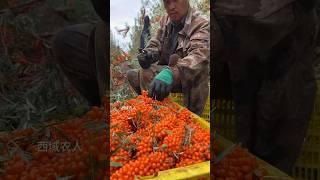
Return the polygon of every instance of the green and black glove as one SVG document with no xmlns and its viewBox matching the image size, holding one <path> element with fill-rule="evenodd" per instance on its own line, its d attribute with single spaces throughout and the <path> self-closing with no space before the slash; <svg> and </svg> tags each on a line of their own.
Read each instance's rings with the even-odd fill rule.
<svg viewBox="0 0 320 180">
<path fill-rule="evenodd" d="M 172 89 L 173 83 L 173 73 L 170 69 L 169 67 L 166 67 L 157 75 L 156 76 L 150 85 L 149 93 L 149 97 L 151 97 L 157 100 L 161 101 L 165 98 L 168 97 Z"/>
</svg>

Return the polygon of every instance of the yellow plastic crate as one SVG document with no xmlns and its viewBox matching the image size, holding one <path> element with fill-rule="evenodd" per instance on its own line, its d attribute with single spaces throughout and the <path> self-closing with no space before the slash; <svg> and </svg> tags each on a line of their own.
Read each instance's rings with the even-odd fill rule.
<svg viewBox="0 0 320 180">
<path fill-rule="evenodd" d="M 220 100 L 215 100 L 211 103 L 213 103 L 214 113 L 213 122 L 213 126 L 216 132 L 229 140 L 233 141 L 234 142 L 236 141 L 235 126 L 234 104 L 232 101 Z"/>
<path fill-rule="evenodd" d="M 193 165 L 185 167 L 168 170 L 159 172 L 157 177 L 143 177 L 139 179 L 144 180 L 197 180 L 201 178 L 201 179 L 208 180 L 210 179 L 210 161 L 205 161 L 207 162 L 200 163 Z"/>
<path fill-rule="evenodd" d="M 292 176 L 296 178 L 298 180 L 320 180 L 320 88 L 320 81 L 317 82 L 318 86 L 318 92 L 317 92 L 313 111 L 310 122 L 309 121 L 309 126 L 306 138 L 302 149 L 299 157 L 292 172 Z"/>
<path fill-rule="evenodd" d="M 206 104 L 204 108 L 203 112 L 200 117 L 206 120 L 206 121 L 210 121 L 210 90 L 209 88 L 209 93 Z M 184 105 L 183 102 L 183 94 L 181 93 L 171 93 L 170 96 L 174 102 L 175 102 L 182 106 Z"/>
<path fill-rule="evenodd" d="M 200 163 L 184 167 L 172 169 L 164 171 L 159 172 L 157 176 L 148 176 L 142 177 L 139 179 L 144 180 L 195 180 L 200 179 L 209 180 L 210 178 L 210 161 Z M 195 114 L 193 114 L 195 121 L 200 124 L 201 127 L 206 129 L 210 129 L 210 124 L 205 120 Z"/>
</svg>

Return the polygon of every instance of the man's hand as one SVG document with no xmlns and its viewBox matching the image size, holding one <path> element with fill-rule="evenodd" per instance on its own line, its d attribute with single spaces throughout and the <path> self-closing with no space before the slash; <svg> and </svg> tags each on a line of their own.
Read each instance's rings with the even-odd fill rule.
<svg viewBox="0 0 320 180">
<path fill-rule="evenodd" d="M 140 65 L 143 69 L 146 69 L 150 67 L 152 63 L 156 62 L 157 60 L 157 58 L 153 56 L 156 56 L 154 55 L 150 52 L 148 51 L 142 50 L 138 55 L 137 57 Z"/>
<path fill-rule="evenodd" d="M 173 75 L 172 71 L 168 68 L 165 68 L 155 77 L 150 86 L 149 93 L 149 97 L 151 97 L 157 100 L 161 101 L 169 95 L 172 89 L 173 79 Z"/>
</svg>

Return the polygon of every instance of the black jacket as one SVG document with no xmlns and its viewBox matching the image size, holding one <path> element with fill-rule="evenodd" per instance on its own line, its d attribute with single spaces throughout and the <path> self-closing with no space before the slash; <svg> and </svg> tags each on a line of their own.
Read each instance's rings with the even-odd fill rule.
<svg viewBox="0 0 320 180">
<path fill-rule="evenodd" d="M 106 22 L 107 22 L 107 7 L 108 9 L 107 5 L 108 1 L 106 0 L 91 0 L 91 1 L 96 12 L 100 17 L 100 18 Z"/>
</svg>

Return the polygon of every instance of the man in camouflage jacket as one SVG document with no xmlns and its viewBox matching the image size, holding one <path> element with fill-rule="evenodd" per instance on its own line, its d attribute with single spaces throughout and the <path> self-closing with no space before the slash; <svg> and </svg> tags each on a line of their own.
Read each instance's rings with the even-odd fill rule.
<svg viewBox="0 0 320 180">
<path fill-rule="evenodd" d="M 139 95 L 142 90 L 148 90 L 151 97 L 161 100 L 168 96 L 170 92 L 182 92 L 184 96 L 184 103 L 186 107 L 197 114 L 201 114 L 207 99 L 208 95 L 209 73 L 210 35 L 209 31 L 210 27 L 208 20 L 201 16 L 199 12 L 190 7 L 188 0 L 164 0 L 163 2 L 168 15 L 163 16 L 160 22 L 160 28 L 154 37 L 151 38 L 147 45 L 138 56 L 139 63 L 142 68 L 140 69 L 130 70 L 127 74 L 128 79 L 130 84 Z"/>
</svg>

